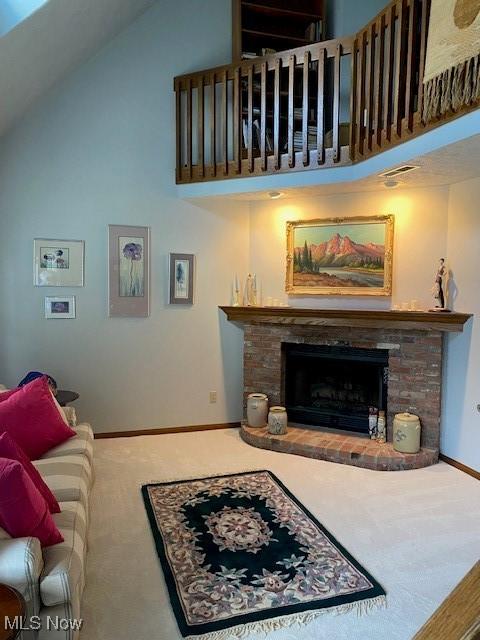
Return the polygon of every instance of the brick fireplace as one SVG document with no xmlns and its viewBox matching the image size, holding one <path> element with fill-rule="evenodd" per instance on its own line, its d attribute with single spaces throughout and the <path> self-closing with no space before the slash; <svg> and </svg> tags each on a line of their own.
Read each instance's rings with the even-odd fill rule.
<svg viewBox="0 0 480 640">
<path fill-rule="evenodd" d="M 242 428 L 242 438 L 256 446 L 382 470 L 396 470 L 422 467 L 437 462 L 439 453 L 441 409 L 443 344 L 445 331 L 460 331 L 469 317 L 465 314 L 436 314 L 420 312 L 351 312 L 270 308 L 230 308 L 224 308 L 230 320 L 239 321 L 244 325 L 244 397 L 253 392 L 265 393 L 269 398 L 270 405 L 285 404 L 286 345 L 313 345 L 363 350 L 367 353 L 382 353 L 387 355 L 388 367 L 388 384 L 386 388 L 387 424 L 387 443 L 383 445 L 352 434 L 346 435 L 324 428 L 319 429 L 292 427 L 286 436 L 272 436 L 263 429 Z M 419 454 L 400 454 L 392 449 L 392 429 L 394 414 L 409 411 L 418 415 L 422 425 L 421 450 Z"/>
</svg>

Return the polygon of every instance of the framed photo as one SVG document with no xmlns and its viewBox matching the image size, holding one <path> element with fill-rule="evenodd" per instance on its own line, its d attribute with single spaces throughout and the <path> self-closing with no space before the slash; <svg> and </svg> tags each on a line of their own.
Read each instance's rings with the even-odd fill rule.
<svg viewBox="0 0 480 640">
<path fill-rule="evenodd" d="M 394 229 L 394 216 L 390 215 L 321 219 L 305 221 L 287 222 L 287 245 L 286 290 L 290 295 L 363 295 L 390 296 L 392 291 L 392 272 Z"/>
<path fill-rule="evenodd" d="M 72 319 L 76 317 L 75 308 L 75 296 L 53 297 L 47 296 L 45 299 L 45 318 L 50 319 Z"/>
<path fill-rule="evenodd" d="M 149 292 L 150 284 L 150 227 L 143 227 L 123 225 L 109 225 L 109 317 L 148 317 L 150 310 Z"/>
<path fill-rule="evenodd" d="M 51 286 L 80 287 L 84 286 L 84 242 L 77 240 L 57 240 L 38 238 L 34 240 L 34 286 Z"/>
<path fill-rule="evenodd" d="M 170 280 L 170 296 L 169 300 L 170 304 L 181 304 L 192 305 L 194 296 L 195 258 L 194 254 L 185 254 L 175 253 L 170 255 L 169 282 Z"/>
</svg>

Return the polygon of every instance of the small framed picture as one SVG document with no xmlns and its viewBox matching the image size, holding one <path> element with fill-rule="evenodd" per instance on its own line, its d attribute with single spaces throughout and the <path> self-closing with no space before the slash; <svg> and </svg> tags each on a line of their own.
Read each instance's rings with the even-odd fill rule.
<svg viewBox="0 0 480 640">
<path fill-rule="evenodd" d="M 170 304 L 181 304 L 192 305 L 194 296 L 195 258 L 193 254 L 176 254 L 170 254 L 170 273 L 169 277 L 170 285 Z"/>
<path fill-rule="evenodd" d="M 80 287 L 84 286 L 84 242 L 76 240 L 57 240 L 38 238 L 34 240 L 34 286 L 51 286 Z"/>
<path fill-rule="evenodd" d="M 50 319 L 72 319 L 76 317 L 75 312 L 75 296 L 53 297 L 47 296 L 45 299 L 45 318 Z"/>
<path fill-rule="evenodd" d="M 109 317 L 148 317 L 150 310 L 149 296 L 150 282 L 150 228 L 124 225 L 109 225 Z"/>
</svg>

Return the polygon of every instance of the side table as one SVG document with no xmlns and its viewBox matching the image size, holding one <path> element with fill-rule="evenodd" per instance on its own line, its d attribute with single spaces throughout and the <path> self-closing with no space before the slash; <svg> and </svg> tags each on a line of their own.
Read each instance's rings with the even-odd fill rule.
<svg viewBox="0 0 480 640">
<path fill-rule="evenodd" d="M 25 614 L 25 602 L 23 597 L 16 589 L 0 583 L 0 640 L 13 640 L 18 637 L 24 622 Z M 7 624 L 7 617 L 10 623 L 11 624 Z"/>
</svg>

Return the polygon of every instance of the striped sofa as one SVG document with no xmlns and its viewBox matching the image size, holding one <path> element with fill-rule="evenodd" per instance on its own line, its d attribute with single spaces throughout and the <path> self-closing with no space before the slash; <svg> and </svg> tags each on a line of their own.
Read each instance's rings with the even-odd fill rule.
<svg viewBox="0 0 480 640">
<path fill-rule="evenodd" d="M 77 435 L 49 452 L 34 464 L 60 504 L 61 513 L 52 515 L 65 541 L 42 550 L 36 538 L 10 539 L 4 531 L 0 536 L 0 582 L 14 587 L 24 596 L 26 603 L 26 628 L 19 637 L 23 640 L 77 640 L 79 633 L 75 620 L 81 620 L 80 604 L 85 581 L 85 567 L 89 510 L 89 496 L 93 481 L 93 434 L 89 424 L 71 425 Z"/>
</svg>

